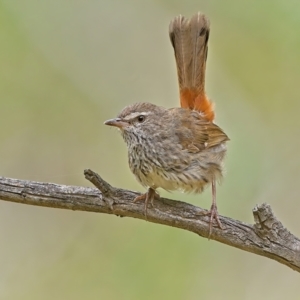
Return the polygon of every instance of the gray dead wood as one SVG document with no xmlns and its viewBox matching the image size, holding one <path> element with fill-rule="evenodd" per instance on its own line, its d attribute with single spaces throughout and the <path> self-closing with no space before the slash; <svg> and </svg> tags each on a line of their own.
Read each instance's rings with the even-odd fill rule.
<svg viewBox="0 0 300 300">
<path fill-rule="evenodd" d="M 84 170 L 85 177 L 98 188 L 59 185 L 51 183 L 44 183 L 0 177 L 0 200 L 47 207 L 96 212 L 140 219 L 145 219 L 143 203 L 133 203 L 132 200 L 139 194 L 131 191 L 112 187 L 97 174 L 90 170 Z M 237 220 L 221 216 L 220 217 L 224 230 L 214 226 L 211 239 L 255 254 L 270 258 L 300 272 L 300 240 L 286 229 L 273 213 L 269 204 L 257 205 L 253 210 L 255 224 L 247 224 Z M 155 206 L 148 209 L 147 221 L 179 228 L 193 232 L 202 237 L 207 237 L 209 217 L 202 214 L 208 211 L 184 202 L 163 198 L 155 202 Z"/>
</svg>

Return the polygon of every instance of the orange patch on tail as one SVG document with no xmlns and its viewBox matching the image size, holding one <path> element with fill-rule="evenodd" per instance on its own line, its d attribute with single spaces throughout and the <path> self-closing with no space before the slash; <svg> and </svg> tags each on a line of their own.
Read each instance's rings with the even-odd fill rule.
<svg viewBox="0 0 300 300">
<path fill-rule="evenodd" d="M 212 122 L 214 119 L 215 115 L 213 107 L 213 104 L 206 95 L 205 93 L 199 93 L 198 91 L 185 88 L 180 91 L 180 97 L 181 107 L 202 112 L 204 116 L 207 120 Z"/>
</svg>

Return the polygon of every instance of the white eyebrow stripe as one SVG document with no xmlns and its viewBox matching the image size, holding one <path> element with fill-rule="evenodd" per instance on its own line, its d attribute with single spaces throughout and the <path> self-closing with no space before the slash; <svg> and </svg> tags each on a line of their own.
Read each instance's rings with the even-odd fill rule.
<svg viewBox="0 0 300 300">
<path fill-rule="evenodd" d="M 126 120 L 130 120 L 135 118 L 141 115 L 146 116 L 150 114 L 150 112 L 135 112 L 131 113 L 124 118 Z"/>
</svg>

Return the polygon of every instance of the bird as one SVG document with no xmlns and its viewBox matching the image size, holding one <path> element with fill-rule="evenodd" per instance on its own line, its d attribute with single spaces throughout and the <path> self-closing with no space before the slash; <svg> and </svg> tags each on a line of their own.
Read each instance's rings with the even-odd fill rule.
<svg viewBox="0 0 300 300">
<path fill-rule="evenodd" d="M 216 198 L 216 183 L 222 179 L 224 171 L 223 164 L 227 149 L 227 142 L 229 138 L 221 128 L 214 123 L 215 114 L 214 105 L 205 92 L 205 75 L 210 27 L 209 21 L 205 14 L 199 12 L 188 19 L 181 15 L 174 18 L 169 24 L 169 36 L 174 52 L 177 70 L 180 100 L 180 107 L 167 108 L 144 102 L 132 104 L 124 108 L 115 118 L 105 121 L 105 125 L 117 127 L 127 145 L 129 167 L 139 183 L 146 188 L 147 192 L 136 197 L 133 202 L 144 201 L 144 212 L 147 219 L 148 205 L 154 206 L 154 200 L 159 200 L 158 187 L 168 191 L 178 190 L 185 193 L 193 193 L 200 194 L 207 186 L 212 185 L 212 201 L 211 208 L 206 214 L 210 216 L 209 223 L 209 238 L 212 232 L 213 224 L 215 220 L 219 228 L 223 228 L 218 214 Z"/>
</svg>

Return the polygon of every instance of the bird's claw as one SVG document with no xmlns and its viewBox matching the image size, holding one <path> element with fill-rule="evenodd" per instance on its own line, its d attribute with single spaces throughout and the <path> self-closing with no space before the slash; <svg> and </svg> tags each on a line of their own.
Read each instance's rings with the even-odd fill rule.
<svg viewBox="0 0 300 300">
<path fill-rule="evenodd" d="M 147 218 L 147 213 L 148 205 L 150 202 L 151 207 L 154 207 L 154 202 L 153 204 L 154 199 L 158 199 L 160 198 L 159 194 L 154 190 L 155 189 L 149 188 L 147 192 L 136 197 L 133 201 L 134 203 L 140 201 L 144 201 L 144 213 L 146 220 Z"/>
</svg>

